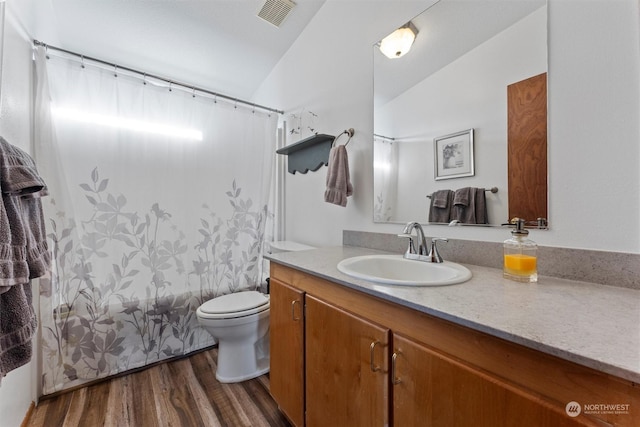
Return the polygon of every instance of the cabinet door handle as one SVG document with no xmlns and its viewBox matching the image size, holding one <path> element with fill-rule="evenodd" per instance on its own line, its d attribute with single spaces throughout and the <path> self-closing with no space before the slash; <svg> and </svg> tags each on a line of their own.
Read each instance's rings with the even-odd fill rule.
<svg viewBox="0 0 640 427">
<path fill-rule="evenodd" d="M 376 372 L 380 370 L 380 366 L 376 366 L 374 363 L 374 353 L 375 347 L 381 342 L 377 341 L 375 341 L 371 343 L 370 348 L 370 368 L 372 372 Z"/>
<path fill-rule="evenodd" d="M 295 310 L 296 303 L 297 304 L 301 302 L 298 300 L 293 300 L 291 304 L 292 308 L 292 320 L 294 321 L 298 321 L 302 318 L 299 317 L 296 317 Z"/>
<path fill-rule="evenodd" d="M 392 383 L 395 385 L 401 383 L 401 379 L 396 377 L 396 365 L 397 357 L 400 352 L 399 349 L 398 351 L 393 353 L 392 356 L 392 373 L 391 371 Z"/>
</svg>

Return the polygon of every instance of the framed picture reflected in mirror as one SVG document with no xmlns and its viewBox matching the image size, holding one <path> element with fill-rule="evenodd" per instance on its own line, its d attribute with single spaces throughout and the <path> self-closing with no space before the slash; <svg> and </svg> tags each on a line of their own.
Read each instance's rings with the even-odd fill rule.
<svg viewBox="0 0 640 427">
<path fill-rule="evenodd" d="M 439 180 L 473 176 L 475 175 L 474 164 L 474 147 L 473 128 L 467 130 L 435 138 L 434 139 L 435 180 Z"/>
</svg>

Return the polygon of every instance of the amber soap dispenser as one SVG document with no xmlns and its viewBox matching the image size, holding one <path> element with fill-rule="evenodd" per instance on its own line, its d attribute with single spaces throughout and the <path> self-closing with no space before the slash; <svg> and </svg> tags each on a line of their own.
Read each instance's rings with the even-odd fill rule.
<svg viewBox="0 0 640 427">
<path fill-rule="evenodd" d="M 525 220 L 518 218 L 514 223 L 515 228 L 511 231 L 512 237 L 504 242 L 504 255 L 503 276 L 508 279 L 521 282 L 529 282 L 527 283 L 537 282 L 538 278 L 537 269 L 537 244 L 528 238 L 529 231 L 525 229 Z"/>
</svg>

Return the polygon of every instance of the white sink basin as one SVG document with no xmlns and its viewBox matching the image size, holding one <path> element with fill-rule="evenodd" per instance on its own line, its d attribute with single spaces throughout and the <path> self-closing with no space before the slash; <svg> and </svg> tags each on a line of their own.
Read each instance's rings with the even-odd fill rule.
<svg viewBox="0 0 640 427">
<path fill-rule="evenodd" d="M 472 275 L 469 269 L 459 264 L 451 262 L 435 263 L 406 259 L 401 255 L 369 255 L 349 258 L 338 263 L 337 267 L 340 272 L 353 277 L 379 283 L 390 285 L 419 286 L 437 286 L 457 284 L 469 280 Z"/>
</svg>

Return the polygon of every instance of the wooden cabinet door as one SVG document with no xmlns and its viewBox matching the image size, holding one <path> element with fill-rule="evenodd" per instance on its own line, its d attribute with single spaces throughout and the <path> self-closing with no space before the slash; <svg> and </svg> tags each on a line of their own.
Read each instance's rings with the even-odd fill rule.
<svg viewBox="0 0 640 427">
<path fill-rule="evenodd" d="M 392 372 L 393 396 L 393 425 L 399 427 L 417 426 L 426 427 L 567 427 L 592 426 L 592 421 L 583 417 L 571 418 L 565 412 L 565 406 L 555 405 L 501 380 L 429 349 L 414 341 L 396 334 L 393 338 Z"/>
<path fill-rule="evenodd" d="M 548 218 L 547 209 L 547 73 L 543 74 L 509 85 L 507 89 L 508 107 L 508 192 L 509 216 L 507 220 L 517 217 L 530 221 L 534 221 L 538 218 Z"/>
<path fill-rule="evenodd" d="M 270 283 L 270 390 L 274 399 L 278 404 L 280 409 L 295 426 L 302 427 L 304 423 L 304 299 L 304 292 L 291 287 L 272 279 Z"/>
<path fill-rule="evenodd" d="M 362 426 L 367 427 L 388 425 L 389 400 L 388 395 L 389 389 L 388 380 L 389 330 L 307 295 L 306 300 L 306 398 L 308 403 L 306 417 L 307 427 L 345 426 L 352 427 Z"/>
</svg>

